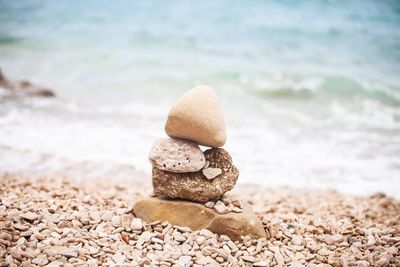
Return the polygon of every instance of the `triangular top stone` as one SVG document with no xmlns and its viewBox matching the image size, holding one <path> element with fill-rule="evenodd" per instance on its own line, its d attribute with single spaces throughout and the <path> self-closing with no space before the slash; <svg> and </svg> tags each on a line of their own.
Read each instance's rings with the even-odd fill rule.
<svg viewBox="0 0 400 267">
<path fill-rule="evenodd" d="M 226 141 L 226 131 L 223 114 L 222 110 L 219 103 L 217 95 L 212 88 L 204 85 L 199 85 L 182 95 L 177 101 L 171 109 L 169 113 L 165 128 L 166 133 L 171 137 L 191 140 L 201 145 L 212 147 L 220 147 L 224 145 Z"/>
</svg>

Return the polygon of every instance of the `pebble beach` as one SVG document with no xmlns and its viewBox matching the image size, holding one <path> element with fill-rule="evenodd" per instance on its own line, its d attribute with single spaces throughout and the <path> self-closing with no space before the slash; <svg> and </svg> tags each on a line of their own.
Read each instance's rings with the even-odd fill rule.
<svg viewBox="0 0 400 267">
<path fill-rule="evenodd" d="M 110 181 L 105 179 L 93 180 L 58 178 L 29 178 L 5 174 L 1 177 L 0 194 L 0 266 L 212 266 L 396 266 L 400 266 L 400 203 L 393 198 L 378 194 L 366 197 L 345 195 L 332 191 L 297 190 L 285 188 L 262 188 L 250 185 L 238 185 L 234 191 L 250 204 L 263 224 L 268 238 L 255 239 L 244 238 L 240 241 L 233 241 L 227 236 L 219 236 L 205 229 L 194 231 L 162 221 L 147 223 L 136 217 L 133 211 L 134 202 L 152 194 L 152 187 L 147 180 Z"/>
</svg>

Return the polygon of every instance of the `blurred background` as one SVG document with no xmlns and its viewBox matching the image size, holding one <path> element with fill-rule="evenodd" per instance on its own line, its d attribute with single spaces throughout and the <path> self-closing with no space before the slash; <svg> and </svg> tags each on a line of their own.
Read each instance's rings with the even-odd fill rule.
<svg viewBox="0 0 400 267">
<path fill-rule="evenodd" d="M 0 173 L 19 173 L 25 175 L 59 175 L 89 179 L 104 178 L 149 179 L 151 167 L 147 159 L 149 149 L 154 140 L 165 135 L 163 128 L 169 108 L 182 93 L 198 84 L 208 84 L 218 92 L 224 109 L 228 133 L 227 148 L 241 172 L 239 183 L 315 188 L 333 188 L 345 193 L 362 194 L 381 192 L 400 198 L 400 1 L 97 1 L 0 1 L 0 67 L 10 80 L 26 79 L 51 88 L 57 94 L 55 98 L 24 97 L 20 94 L 0 89 Z"/>
</svg>

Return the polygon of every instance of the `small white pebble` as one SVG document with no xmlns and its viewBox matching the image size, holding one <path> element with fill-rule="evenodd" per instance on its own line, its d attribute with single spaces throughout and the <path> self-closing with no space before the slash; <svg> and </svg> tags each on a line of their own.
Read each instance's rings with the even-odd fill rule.
<svg viewBox="0 0 400 267">
<path fill-rule="evenodd" d="M 85 203 L 89 203 L 91 200 L 92 199 L 90 195 L 86 195 L 83 199 L 84 204 Z"/>
<path fill-rule="evenodd" d="M 121 217 L 119 216 L 113 216 L 111 220 L 112 225 L 115 227 L 119 227 L 121 224 Z"/>
<path fill-rule="evenodd" d="M 215 202 L 211 201 L 209 201 L 204 204 L 204 205 L 209 208 L 213 208 L 215 206 Z"/>
<path fill-rule="evenodd" d="M 135 230 L 139 230 L 142 229 L 143 224 L 141 219 L 139 218 L 134 218 L 131 223 L 130 227 Z"/>
<path fill-rule="evenodd" d="M 221 214 L 225 214 L 229 212 L 229 210 L 227 206 L 225 206 L 225 205 L 222 201 L 218 201 L 215 205 L 214 208 L 216 211 L 217 212 Z"/>
</svg>

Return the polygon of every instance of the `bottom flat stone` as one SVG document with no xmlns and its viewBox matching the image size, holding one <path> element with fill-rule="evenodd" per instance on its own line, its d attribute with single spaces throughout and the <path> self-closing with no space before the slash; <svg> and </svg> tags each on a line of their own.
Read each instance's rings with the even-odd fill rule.
<svg viewBox="0 0 400 267">
<path fill-rule="evenodd" d="M 183 200 L 174 200 L 156 197 L 152 198 L 146 198 L 137 202 L 134 207 L 134 212 L 136 216 L 147 222 L 159 221 L 167 221 L 174 225 L 185 226 L 195 230 L 206 228 L 219 235 L 227 235 L 233 240 L 238 240 L 247 235 L 255 239 L 267 237 L 265 231 L 261 222 L 252 210 L 252 208 L 246 203 L 243 208 L 243 212 L 239 213 L 232 212 L 225 214 L 220 214 L 202 204 Z"/>
</svg>

